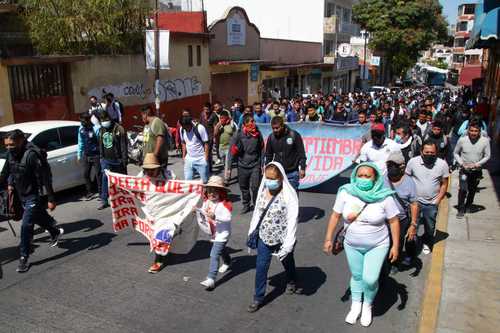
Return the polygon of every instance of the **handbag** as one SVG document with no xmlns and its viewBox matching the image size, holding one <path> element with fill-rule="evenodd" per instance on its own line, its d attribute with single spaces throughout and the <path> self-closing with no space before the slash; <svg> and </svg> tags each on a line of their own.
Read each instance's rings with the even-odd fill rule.
<svg viewBox="0 0 500 333">
<path fill-rule="evenodd" d="M 340 253 L 344 250 L 344 242 L 345 236 L 350 225 L 350 224 L 354 222 L 349 223 L 341 228 L 339 229 L 334 238 L 332 250 L 332 254 L 334 255 L 338 255 Z M 365 204 L 358 214 L 356 218 L 357 219 L 368 205 L 369 204 Z"/>
<path fill-rule="evenodd" d="M 258 238 L 259 230 L 261 224 L 266 214 L 274 200 L 275 200 L 276 196 L 273 196 L 270 200 L 269 202 L 262 213 L 259 219 L 259 221 L 256 227 L 248 237 L 247 240 L 247 247 L 250 249 L 257 249 Z"/>
</svg>

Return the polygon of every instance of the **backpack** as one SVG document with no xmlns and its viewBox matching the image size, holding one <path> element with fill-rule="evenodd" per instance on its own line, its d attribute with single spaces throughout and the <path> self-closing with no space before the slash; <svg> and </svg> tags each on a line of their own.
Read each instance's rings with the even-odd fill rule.
<svg viewBox="0 0 500 333">
<path fill-rule="evenodd" d="M 47 178 L 49 183 L 52 183 L 52 174 L 50 166 L 48 162 L 47 156 L 47 152 L 43 149 L 33 144 L 29 144 L 20 162 L 21 165 L 26 166 L 27 160 L 30 153 L 35 153 L 38 158 L 40 162 L 39 174 L 36 175 L 37 181 L 40 189 L 42 193 L 44 188 L 42 179 Z"/>
<path fill-rule="evenodd" d="M 195 136 L 196 136 L 198 140 L 204 144 L 208 143 L 208 141 L 203 141 L 198 129 L 198 125 L 199 126 L 201 125 L 198 123 L 193 123 L 193 131 Z M 183 137 L 186 132 L 184 128 L 181 128 L 181 141 L 184 142 L 184 141 Z"/>
</svg>

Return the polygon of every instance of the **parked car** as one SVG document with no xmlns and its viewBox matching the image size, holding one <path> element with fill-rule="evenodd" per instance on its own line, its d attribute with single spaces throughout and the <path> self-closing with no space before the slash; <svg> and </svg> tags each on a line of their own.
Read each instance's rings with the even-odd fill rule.
<svg viewBox="0 0 500 333">
<path fill-rule="evenodd" d="M 74 121 L 36 121 L 9 125 L 0 128 L 0 137 L 15 129 L 20 129 L 26 134 L 27 140 L 33 143 L 47 152 L 47 156 L 53 176 L 53 187 L 55 192 L 71 188 L 85 184 L 82 169 L 77 163 L 78 130 L 81 123 Z M 7 152 L 2 139 L 0 141 L 0 171 L 6 162 Z"/>
</svg>

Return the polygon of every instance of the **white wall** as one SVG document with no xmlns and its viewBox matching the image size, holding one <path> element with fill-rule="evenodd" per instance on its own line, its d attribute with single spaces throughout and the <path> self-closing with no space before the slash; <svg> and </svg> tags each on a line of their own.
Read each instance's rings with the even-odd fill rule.
<svg viewBox="0 0 500 333">
<path fill-rule="evenodd" d="M 207 20 L 209 25 L 215 20 L 222 18 L 227 9 L 231 7 L 238 6 L 244 8 L 251 22 L 255 24 L 261 33 L 261 37 L 318 42 L 323 42 L 323 30 L 324 0 L 216 0 L 205 0 L 204 5 L 207 12 Z"/>
</svg>

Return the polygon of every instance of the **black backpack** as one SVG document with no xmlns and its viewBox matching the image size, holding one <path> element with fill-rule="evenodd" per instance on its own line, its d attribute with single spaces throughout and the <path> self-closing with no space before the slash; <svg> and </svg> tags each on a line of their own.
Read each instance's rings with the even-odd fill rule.
<svg viewBox="0 0 500 333">
<path fill-rule="evenodd" d="M 29 143 L 26 148 L 27 148 L 21 160 L 20 165 L 26 166 L 27 159 L 30 153 L 35 153 L 39 160 L 40 164 L 39 172 L 36 176 L 40 190 L 43 192 L 43 183 L 42 179 L 46 178 L 52 184 L 52 174 L 50 166 L 48 162 L 47 156 L 47 152 L 43 149 L 31 143 Z"/>
</svg>

